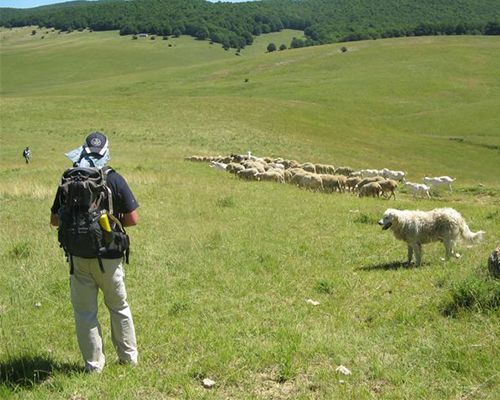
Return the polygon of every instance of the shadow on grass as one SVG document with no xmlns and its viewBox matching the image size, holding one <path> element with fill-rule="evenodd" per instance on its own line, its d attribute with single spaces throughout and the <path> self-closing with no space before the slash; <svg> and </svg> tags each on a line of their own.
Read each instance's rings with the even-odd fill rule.
<svg viewBox="0 0 500 400">
<path fill-rule="evenodd" d="M 30 389 L 42 383 L 51 377 L 52 373 L 59 372 L 70 374 L 83 372 L 84 369 L 75 364 L 60 363 L 46 356 L 30 356 L 26 355 L 0 362 L 0 384 L 13 389 L 18 388 Z"/>
<path fill-rule="evenodd" d="M 408 269 L 413 268 L 414 264 L 410 265 L 410 266 L 405 262 L 398 261 L 394 261 L 394 262 L 379 264 L 363 266 L 356 268 L 356 270 L 366 271 L 379 270 L 396 270 L 401 268 Z"/>
</svg>

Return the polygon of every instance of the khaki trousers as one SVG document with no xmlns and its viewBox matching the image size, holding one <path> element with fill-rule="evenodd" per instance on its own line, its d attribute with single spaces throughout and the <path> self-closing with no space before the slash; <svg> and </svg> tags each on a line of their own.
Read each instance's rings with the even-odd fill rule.
<svg viewBox="0 0 500 400">
<path fill-rule="evenodd" d="M 98 304 L 97 300 L 99 288 L 103 291 L 105 303 L 110 313 L 112 341 L 117 353 L 120 362 L 126 363 L 137 364 L 138 356 L 134 325 L 130 309 L 126 300 L 127 296 L 124 280 L 123 259 L 102 259 L 105 273 L 100 270 L 98 259 L 89 259 L 77 257 L 73 257 L 74 269 L 74 274 L 70 276 L 71 298 L 74 311 L 77 337 L 79 346 L 85 363 L 85 368 L 90 371 L 102 372 L 105 362 L 101 329 L 98 319 Z"/>
</svg>

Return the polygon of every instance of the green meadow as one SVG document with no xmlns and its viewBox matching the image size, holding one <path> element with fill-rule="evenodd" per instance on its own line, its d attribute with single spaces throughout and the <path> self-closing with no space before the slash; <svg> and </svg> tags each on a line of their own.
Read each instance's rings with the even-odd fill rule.
<svg viewBox="0 0 500 400">
<path fill-rule="evenodd" d="M 288 45 L 296 30 L 264 35 L 239 53 L 187 37 L 134 39 L 114 32 L 81 32 L 65 33 L 32 27 L 0 30 L 0 256 L 0 399 L 497 399 L 500 395 L 500 284 L 487 276 L 486 260 L 500 240 L 500 38 L 480 36 L 419 37 L 345 43 L 266 53 L 268 43 Z M 140 365 L 133 370 L 118 364 L 112 347 L 107 309 L 100 298 L 100 315 L 108 364 L 100 376 L 83 374 L 69 296 L 68 269 L 54 229 L 49 228 L 49 211 L 62 171 L 71 166 L 64 153 L 80 145 L 91 130 L 105 131 L 110 140 L 113 167 L 126 177 L 140 204 L 140 225 L 129 229 L 133 247 L 126 282 L 139 343 Z M 314 193 L 289 185 L 243 181 L 202 164 L 185 161 L 185 156 L 247 153 L 352 167 L 405 170 L 410 181 L 421 183 L 424 176 L 455 176 L 454 192 L 440 191 L 430 200 L 414 199 L 402 189 L 395 200 L 361 198 L 351 195 Z M 485 240 L 476 246 L 459 245 L 460 259 L 445 262 L 442 243 L 425 244 L 422 267 L 404 267 L 407 246 L 375 224 L 387 207 L 428 210 L 437 207 L 457 208 L 473 231 L 486 230 Z M 20 154 L 25 146 L 32 147 L 33 163 L 26 165 Z M 204 377 L 216 381 L 214 389 L 202 388 Z M 350 369 L 350 376 L 335 371 L 340 365 Z"/>
</svg>

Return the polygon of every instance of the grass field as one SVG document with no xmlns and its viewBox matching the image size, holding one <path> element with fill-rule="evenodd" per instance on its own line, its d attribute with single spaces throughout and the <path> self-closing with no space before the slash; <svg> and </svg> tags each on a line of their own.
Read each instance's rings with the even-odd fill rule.
<svg viewBox="0 0 500 400">
<path fill-rule="evenodd" d="M 409 38 L 358 42 L 265 53 L 268 42 L 288 44 L 299 32 L 288 31 L 260 37 L 239 56 L 218 46 L 184 37 L 133 40 L 115 33 L 75 32 L 70 34 L 26 28 L 1 31 L 0 234 L 0 398 L 22 399 L 491 399 L 500 397 L 500 314 L 488 299 L 500 292 L 500 284 L 486 277 L 486 258 L 500 240 L 500 75 L 500 38 L 479 36 Z M 140 367 L 131 370 L 117 364 L 110 338 L 109 319 L 101 298 L 100 306 L 108 363 L 102 376 L 82 374 L 69 295 L 68 269 L 54 231 L 48 226 L 49 210 L 62 171 L 70 165 L 64 153 L 82 144 L 87 133 L 97 128 L 110 136 L 112 165 L 127 178 L 140 203 L 141 225 L 130 229 L 133 245 L 126 285 L 139 339 Z M 453 194 L 442 192 L 431 200 L 414 200 L 402 191 L 394 201 L 312 193 L 288 185 L 243 182 L 198 163 L 184 162 L 184 156 L 246 153 L 249 149 L 255 154 L 363 168 L 388 168 L 407 171 L 411 181 L 421 182 L 423 175 L 449 175 L 457 178 Z M 485 242 L 473 247 L 460 246 L 461 259 L 444 263 L 442 244 L 424 245 L 424 264 L 418 268 L 403 268 L 407 247 L 375 224 L 387 207 L 427 209 L 451 205 L 463 214 L 472 230 L 486 230 Z M 20 152 L 28 144 L 33 150 L 33 164 L 25 165 Z M 200 381 L 207 376 L 217 382 L 213 390 L 204 390 Z M 347 377 L 334 371 L 341 364 L 353 371 Z M 308 298 L 321 302 L 317 307 L 305 302 Z M 457 306 L 452 316 L 443 311 Z"/>
</svg>

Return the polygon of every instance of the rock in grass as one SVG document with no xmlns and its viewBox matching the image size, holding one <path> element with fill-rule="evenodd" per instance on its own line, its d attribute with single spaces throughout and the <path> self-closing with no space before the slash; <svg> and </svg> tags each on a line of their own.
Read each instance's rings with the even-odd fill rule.
<svg viewBox="0 0 500 400">
<path fill-rule="evenodd" d="M 352 374 L 350 370 L 344 366 L 342 365 L 341 365 L 337 367 L 335 371 L 338 373 L 345 375 L 350 375 Z"/>
<path fill-rule="evenodd" d="M 203 379 L 202 384 L 204 388 L 209 389 L 213 388 L 215 386 L 216 382 L 208 378 L 204 378 L 206 379 Z"/>
<path fill-rule="evenodd" d="M 492 252 L 488 260 L 488 267 L 490 275 L 495 278 L 500 278 L 500 246 L 499 246 Z"/>
<path fill-rule="evenodd" d="M 306 299 L 306 303 L 307 303 L 311 305 L 316 306 L 320 305 L 320 302 L 310 299 Z"/>
</svg>

